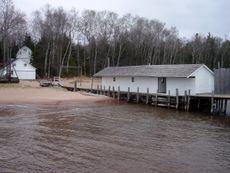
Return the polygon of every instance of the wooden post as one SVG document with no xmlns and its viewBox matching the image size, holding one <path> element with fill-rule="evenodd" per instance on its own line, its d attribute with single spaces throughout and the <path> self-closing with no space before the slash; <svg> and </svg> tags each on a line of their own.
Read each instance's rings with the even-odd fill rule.
<svg viewBox="0 0 230 173">
<path fill-rule="evenodd" d="M 78 91 L 77 90 L 77 81 L 75 81 L 74 86 L 74 92 Z"/>
<path fill-rule="evenodd" d="M 118 86 L 118 101 L 120 101 L 120 86 Z"/>
<path fill-rule="evenodd" d="M 218 114 L 219 114 L 221 109 L 220 106 L 220 99 L 218 99 Z"/>
<path fill-rule="evenodd" d="M 114 99 L 115 99 L 115 90 L 113 85 L 112 91 L 113 89 L 112 93 L 113 92 L 112 94 Z"/>
<path fill-rule="evenodd" d="M 159 105 L 158 104 L 158 90 L 156 91 L 155 100 L 155 106 Z"/>
<path fill-rule="evenodd" d="M 219 113 L 221 113 L 222 109 L 221 105 L 222 99 L 219 99 Z"/>
<path fill-rule="evenodd" d="M 179 91 L 177 87 L 176 92 L 176 109 L 179 109 Z"/>
<path fill-rule="evenodd" d="M 197 109 L 198 110 L 200 110 L 200 103 L 201 105 L 200 101 L 201 102 L 200 98 L 198 98 Z"/>
<path fill-rule="evenodd" d="M 219 106 L 219 112 L 221 115 L 223 106 L 223 101 L 224 100 L 220 99 Z"/>
<path fill-rule="evenodd" d="M 147 88 L 146 100 L 146 104 L 149 104 L 149 88 Z"/>
<path fill-rule="evenodd" d="M 210 111 L 212 115 L 214 112 L 214 91 L 212 91 L 211 104 L 211 110 Z"/>
<path fill-rule="evenodd" d="M 185 90 L 184 93 L 184 109 L 186 112 L 187 108 L 187 90 Z"/>
<path fill-rule="evenodd" d="M 130 100 L 130 87 L 128 87 L 127 100 L 128 103 Z"/>
<path fill-rule="evenodd" d="M 103 95 L 106 95 L 105 85 L 104 87 L 103 85 Z"/>
<path fill-rule="evenodd" d="M 102 85 L 100 85 L 100 95 L 102 95 Z"/>
<path fill-rule="evenodd" d="M 170 90 L 168 90 L 168 110 L 170 107 Z"/>
<path fill-rule="evenodd" d="M 97 96 L 99 93 L 99 85 L 97 85 Z"/>
<path fill-rule="evenodd" d="M 219 111 L 219 99 L 216 99 L 216 108 L 215 113 L 218 113 Z"/>
<path fill-rule="evenodd" d="M 187 103 L 187 111 L 191 110 L 190 109 L 190 102 L 191 90 L 188 90 L 188 94 Z"/>
<path fill-rule="evenodd" d="M 227 112 L 228 99 L 225 99 L 224 114 L 225 116 Z"/>
<path fill-rule="evenodd" d="M 110 93 L 111 87 L 109 86 L 108 90 L 108 94 L 107 94 L 110 98 Z"/>
<path fill-rule="evenodd" d="M 91 91 L 92 93 L 93 89 L 94 77 L 92 77 L 91 82 Z"/>
<path fill-rule="evenodd" d="M 137 89 L 136 102 L 139 103 L 139 86 Z"/>
</svg>

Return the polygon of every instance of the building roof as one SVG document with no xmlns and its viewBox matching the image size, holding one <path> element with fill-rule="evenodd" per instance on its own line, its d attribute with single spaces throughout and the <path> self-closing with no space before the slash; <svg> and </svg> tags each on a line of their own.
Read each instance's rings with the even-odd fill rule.
<svg viewBox="0 0 230 173">
<path fill-rule="evenodd" d="M 93 76 L 96 77 L 113 77 L 122 76 L 124 77 L 133 76 L 144 77 L 142 76 L 151 77 L 190 77 L 192 74 L 194 72 L 203 66 L 209 70 L 211 72 L 212 72 L 206 65 L 202 64 L 174 64 L 172 65 L 150 65 L 134 66 L 130 66 L 112 67 L 108 67 L 100 71 Z"/>
</svg>

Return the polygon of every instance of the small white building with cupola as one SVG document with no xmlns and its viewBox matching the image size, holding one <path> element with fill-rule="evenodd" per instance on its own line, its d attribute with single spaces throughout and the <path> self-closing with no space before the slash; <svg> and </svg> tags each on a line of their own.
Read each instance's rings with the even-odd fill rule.
<svg viewBox="0 0 230 173">
<path fill-rule="evenodd" d="M 36 78 L 36 68 L 32 66 L 31 62 L 32 54 L 32 50 L 25 46 L 20 49 L 19 50 L 16 55 L 16 59 L 12 59 L 11 63 L 6 65 L 1 69 L 0 70 L 0 75 L 4 77 L 5 76 L 9 76 L 13 78 L 17 78 L 20 80 L 35 80 Z"/>
</svg>

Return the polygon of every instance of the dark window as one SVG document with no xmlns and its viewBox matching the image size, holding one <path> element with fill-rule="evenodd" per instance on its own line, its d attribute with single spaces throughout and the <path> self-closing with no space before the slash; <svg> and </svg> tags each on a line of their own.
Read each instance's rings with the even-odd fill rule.
<svg viewBox="0 0 230 173">
<path fill-rule="evenodd" d="M 135 82 L 135 78 L 133 76 L 131 79 L 132 82 Z"/>
<path fill-rule="evenodd" d="M 166 79 L 167 78 L 161 78 L 161 83 L 165 83 Z"/>
<path fill-rule="evenodd" d="M 113 77 L 113 81 L 115 82 L 116 81 L 116 77 Z"/>
<path fill-rule="evenodd" d="M 13 75 L 13 70 L 11 70 L 11 75 Z"/>
<path fill-rule="evenodd" d="M 27 65 L 28 64 L 24 64 L 25 68 Z"/>
</svg>

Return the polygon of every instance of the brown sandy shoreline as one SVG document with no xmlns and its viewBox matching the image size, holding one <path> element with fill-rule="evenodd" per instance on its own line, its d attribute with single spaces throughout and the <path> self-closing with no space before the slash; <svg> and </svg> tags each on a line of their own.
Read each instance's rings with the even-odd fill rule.
<svg viewBox="0 0 230 173">
<path fill-rule="evenodd" d="M 46 88 L 40 87 L 38 82 L 36 81 L 24 81 L 19 84 L 0 84 L 0 104 L 46 104 L 50 103 L 50 104 L 58 102 L 80 102 L 84 103 L 95 102 L 101 102 L 110 100 L 110 98 L 103 96 L 92 95 L 82 94 L 78 92 L 70 92 L 58 87 L 52 87 Z"/>
</svg>

